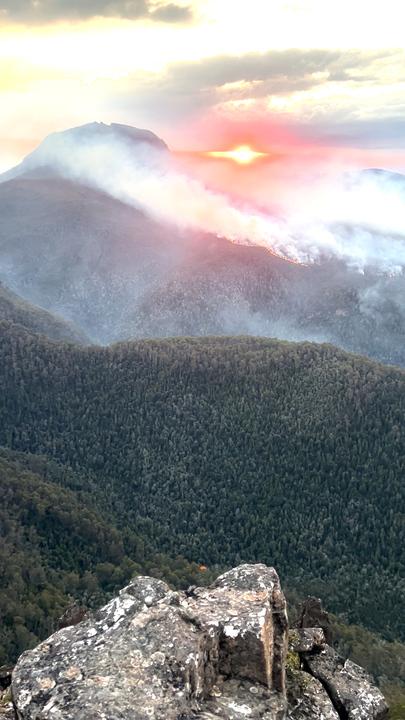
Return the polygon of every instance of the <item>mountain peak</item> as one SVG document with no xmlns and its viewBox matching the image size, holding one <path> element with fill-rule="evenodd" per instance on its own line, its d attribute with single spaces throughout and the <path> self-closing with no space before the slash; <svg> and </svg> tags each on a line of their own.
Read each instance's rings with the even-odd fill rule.
<svg viewBox="0 0 405 720">
<path fill-rule="evenodd" d="M 36 149 L 26 156 L 20 164 L 0 176 L 0 182 L 12 179 L 21 175 L 37 177 L 52 174 L 57 167 L 60 159 L 64 152 L 68 152 L 72 146 L 78 144 L 90 147 L 99 143 L 119 142 L 128 145 L 130 150 L 138 149 L 142 146 L 158 152 L 168 152 L 168 147 L 165 142 L 151 131 L 117 123 L 106 124 L 102 122 L 92 122 L 83 125 L 52 133 L 43 140 Z"/>
<path fill-rule="evenodd" d="M 101 122 L 94 121 L 89 123 L 62 131 L 53 133 L 46 137 L 42 144 L 52 142 L 57 138 L 76 138 L 82 140 L 89 140 L 101 138 L 110 139 L 126 139 L 136 143 L 146 143 L 163 150 L 168 150 L 166 143 L 150 130 L 142 129 L 127 125 L 118 123 L 114 123 L 108 124 Z"/>
</svg>

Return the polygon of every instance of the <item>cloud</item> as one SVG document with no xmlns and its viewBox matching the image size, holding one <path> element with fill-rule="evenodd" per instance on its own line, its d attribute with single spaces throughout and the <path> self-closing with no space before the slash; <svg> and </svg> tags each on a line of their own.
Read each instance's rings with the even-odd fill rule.
<svg viewBox="0 0 405 720">
<path fill-rule="evenodd" d="M 255 99 L 275 94 L 284 95 L 331 83 L 353 83 L 368 84 L 371 77 L 374 84 L 387 82 L 387 71 L 396 72 L 395 81 L 405 80 L 404 63 L 404 53 L 398 50 L 372 51 L 347 51 L 314 49 L 310 50 L 291 49 L 287 50 L 274 50 L 264 53 L 250 53 L 238 56 L 216 56 L 193 62 L 176 63 L 169 66 L 164 74 L 128 78 L 127 88 L 136 90 L 135 102 L 149 103 L 162 102 L 169 99 L 174 117 L 178 112 L 215 105 L 229 97 L 249 97 Z"/>
<path fill-rule="evenodd" d="M 175 76 L 177 81 L 181 80 L 186 81 L 188 86 L 207 87 L 216 87 L 239 81 L 268 81 L 276 78 L 285 80 L 285 91 L 289 91 L 289 83 L 312 78 L 314 83 L 327 81 L 330 77 L 337 76 L 342 80 L 347 80 L 372 64 L 375 60 L 392 56 L 394 51 L 344 51 L 324 49 L 287 49 L 285 50 L 274 50 L 264 53 L 250 53 L 239 56 L 220 56 L 208 58 L 198 62 L 173 65 L 170 73 Z"/>
<path fill-rule="evenodd" d="M 193 16 L 191 8 L 187 6 L 180 6 L 170 2 L 169 4 L 160 6 L 149 15 L 156 20 L 168 23 L 176 23 L 187 22 L 191 20 Z"/>
<path fill-rule="evenodd" d="M 149 0 L 0 0 L 0 18 L 11 21 L 27 23 L 46 23 L 61 20 L 84 20 L 99 16 L 132 19 L 148 18 L 159 22 L 180 23 L 188 21 L 193 17 L 190 7 L 173 3 L 157 5 Z"/>
<path fill-rule="evenodd" d="M 344 51 L 325 49 L 289 49 L 236 56 L 216 56 L 193 62 L 173 63 L 158 73 L 134 73 L 117 83 L 100 80 L 97 93 L 103 98 L 101 112 L 118 114 L 131 122 L 133 118 L 141 118 L 143 123 L 162 129 L 177 147 L 199 145 L 199 138 L 187 138 L 188 128 L 217 117 L 218 127 L 226 120 L 246 126 L 256 127 L 260 119 L 288 126 L 300 136 L 317 143 L 356 147 L 404 148 L 404 120 L 405 54 L 403 50 L 388 49 L 363 51 L 359 50 Z"/>
</svg>

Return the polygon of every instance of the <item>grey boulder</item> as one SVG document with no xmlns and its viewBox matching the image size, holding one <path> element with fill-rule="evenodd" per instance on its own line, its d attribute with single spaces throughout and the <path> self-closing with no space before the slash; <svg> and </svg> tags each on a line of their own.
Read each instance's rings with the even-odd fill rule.
<svg viewBox="0 0 405 720">
<path fill-rule="evenodd" d="M 382 694 L 372 683 L 372 679 L 363 668 L 349 660 L 343 660 L 330 646 L 326 646 L 319 652 L 305 655 L 305 665 L 313 676 L 321 681 L 341 717 L 347 720 L 382 720 L 388 716 L 388 707 Z"/>
<path fill-rule="evenodd" d="M 198 588 L 189 594 L 172 592 L 164 582 L 139 576 L 113 600 L 93 617 L 77 625 L 61 629 L 35 649 L 23 653 L 13 673 L 12 690 L 19 720 L 140 720 L 184 720 L 195 717 L 219 717 L 230 720 L 243 717 L 282 720 L 286 712 L 285 683 L 285 657 L 287 650 L 287 618 L 285 601 L 276 571 L 263 565 L 239 567 L 221 576 L 211 588 Z"/>
<path fill-rule="evenodd" d="M 289 645 L 289 650 L 296 653 L 303 653 L 323 648 L 326 642 L 324 631 L 320 628 L 307 628 L 303 629 L 293 629 L 289 631 L 288 639 Z"/>
<path fill-rule="evenodd" d="M 323 687 L 320 681 L 316 679 L 307 673 L 299 670 L 288 671 L 288 720 L 339 720 L 339 716 L 330 699 Z"/>
</svg>

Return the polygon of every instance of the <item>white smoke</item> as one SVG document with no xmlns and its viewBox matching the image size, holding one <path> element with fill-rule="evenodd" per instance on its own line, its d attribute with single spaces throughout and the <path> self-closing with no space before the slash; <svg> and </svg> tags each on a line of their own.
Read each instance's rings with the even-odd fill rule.
<svg viewBox="0 0 405 720">
<path fill-rule="evenodd" d="M 143 209 L 157 218 L 182 227 L 203 230 L 239 243 L 261 245 L 282 256 L 298 262 L 309 263 L 332 257 L 345 261 L 350 267 L 362 270 L 369 266 L 384 272 L 395 273 L 405 266 L 405 185 L 397 184 L 372 173 L 338 180 L 327 178 L 315 183 L 306 183 L 300 178 L 291 192 L 282 217 L 271 216 L 247 206 L 239 207 L 223 194 L 211 191 L 200 181 L 176 170 L 169 154 L 139 142 L 134 152 L 134 144 L 118 137 L 113 139 L 98 137 L 84 141 L 72 134 L 61 134 L 50 137 L 25 163 L 25 167 L 52 166 L 64 176 L 96 187 L 119 199 Z"/>
</svg>

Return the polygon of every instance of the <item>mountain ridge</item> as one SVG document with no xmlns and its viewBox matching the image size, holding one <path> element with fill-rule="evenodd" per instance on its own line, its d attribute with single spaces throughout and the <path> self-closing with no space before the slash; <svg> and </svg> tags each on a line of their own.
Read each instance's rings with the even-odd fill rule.
<svg viewBox="0 0 405 720">
<path fill-rule="evenodd" d="M 6 287 L 0 281 L 0 320 L 4 320 L 19 325 L 27 330 L 44 335 L 52 340 L 76 343 L 81 344 L 90 344 L 89 340 L 84 333 L 80 331 L 71 324 L 60 318 L 37 306 L 32 305 Z"/>
<path fill-rule="evenodd" d="M 106 348 L 65 346 L 52 343 L 2 323 L 1 383 L 6 399 L 0 418 L 0 443 L 19 451 L 44 454 L 78 471 L 96 475 L 101 498 L 108 487 L 109 509 L 122 523 L 157 543 L 156 549 L 210 566 L 240 560 L 276 561 L 287 581 L 323 598 L 333 612 L 349 611 L 351 622 L 361 621 L 392 639 L 401 634 L 400 609 L 405 601 L 405 589 L 401 580 L 403 533 L 401 515 L 404 499 L 400 478 L 403 465 L 403 416 L 405 404 L 405 371 L 348 354 L 329 345 L 297 344 L 249 337 L 152 340 L 122 343 Z M 381 626 L 381 592 L 389 609 Z M 312 576 L 311 587 L 302 587 L 302 572 Z M 364 590 L 366 575 L 372 576 L 372 592 Z M 383 564 L 381 551 L 390 553 Z"/>
<path fill-rule="evenodd" d="M 348 350 L 373 357 L 381 361 L 405 366 L 405 310 L 403 302 L 405 273 L 390 274 L 368 269 L 361 273 L 336 260 L 323 260 L 308 267 L 293 265 L 256 246 L 241 246 L 222 237 L 181 227 L 183 222 L 169 224 L 153 217 L 136 204 L 136 196 L 131 205 L 91 185 L 88 174 L 69 178 L 58 161 L 52 171 L 44 169 L 44 164 L 35 150 L 33 155 L 12 179 L 0 176 L 0 280 L 26 299 L 74 323 L 94 342 L 103 344 L 133 338 L 177 335 L 246 334 L 333 343 Z M 82 164 L 97 161 L 107 174 L 111 156 L 86 155 L 86 143 L 98 138 L 120 138 L 120 150 L 114 164 L 132 155 L 140 166 L 171 154 L 164 142 L 147 132 L 116 125 L 108 126 L 96 123 L 54 135 L 49 142 L 55 143 L 54 156 L 67 151 L 69 137 L 83 137 L 83 156 L 77 151 Z"/>
</svg>

